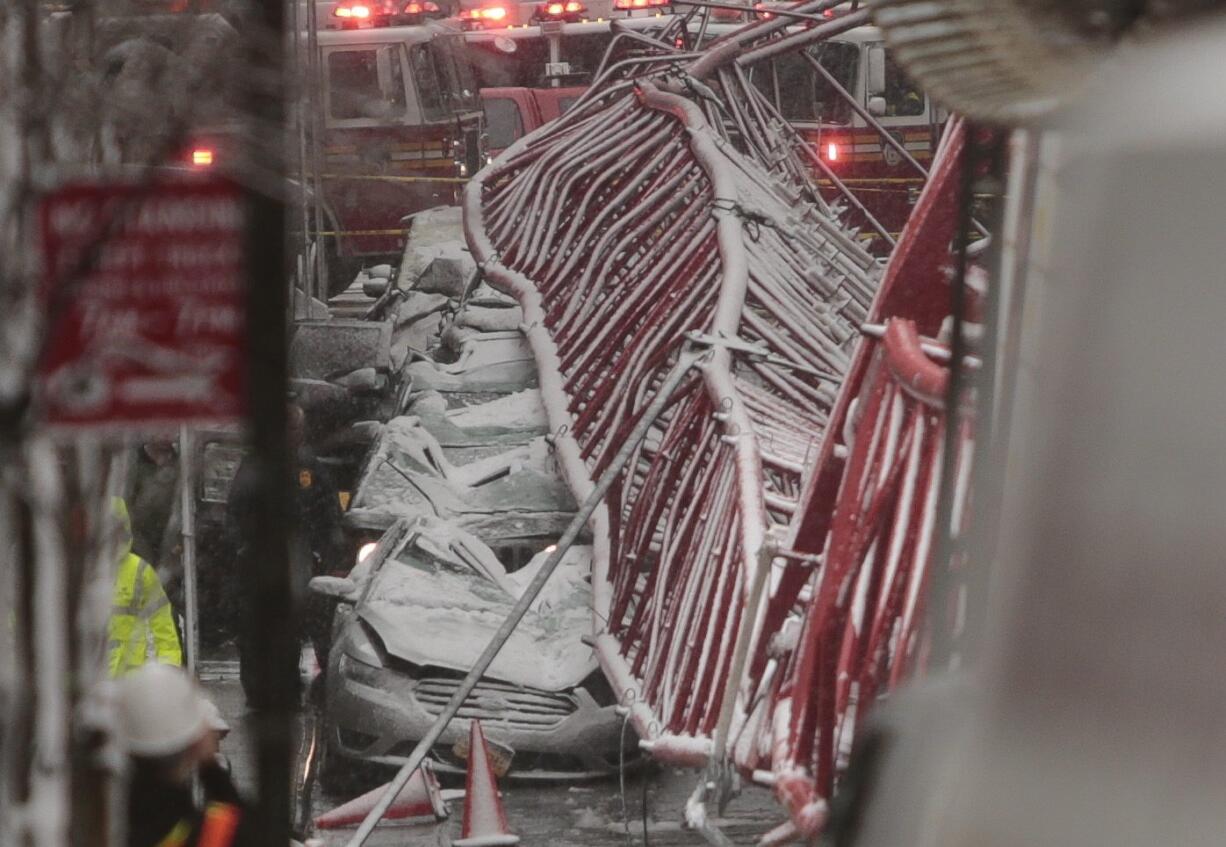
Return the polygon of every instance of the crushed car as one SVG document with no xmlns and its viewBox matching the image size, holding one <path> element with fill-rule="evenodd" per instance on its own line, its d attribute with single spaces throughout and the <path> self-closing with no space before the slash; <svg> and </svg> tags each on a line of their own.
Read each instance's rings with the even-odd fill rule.
<svg viewBox="0 0 1226 847">
<path fill-rule="evenodd" d="M 525 439 L 523 432 L 510 431 L 492 455 L 482 455 L 492 447 L 479 448 L 451 442 L 450 452 L 466 454 L 471 461 L 455 465 L 441 441 L 429 428 L 429 420 L 404 415 L 389 422 L 375 440 L 343 522 L 360 546 L 375 541 L 399 518 L 425 515 L 447 520 L 474 533 L 522 563 L 542 539 L 556 538 L 564 529 L 577 507 L 572 494 L 560 479 L 552 449 L 544 437 Z"/>
<path fill-rule="evenodd" d="M 326 710 L 320 755 L 320 778 L 326 790 L 344 787 L 359 763 L 400 766 L 438 716 L 522 592 L 553 549 L 548 543 L 517 569 L 475 535 L 435 517 L 397 520 L 374 549 L 346 578 L 316 577 L 311 590 L 337 600 L 325 685 Z M 590 778 L 610 774 L 637 758 L 637 740 L 615 711 L 616 699 L 584 638 L 591 629 L 590 547 L 577 545 L 567 551 L 557 571 L 433 749 L 436 771 L 462 774 L 470 720 L 480 719 L 487 735 L 512 757 L 508 776 L 526 779 Z"/>
</svg>

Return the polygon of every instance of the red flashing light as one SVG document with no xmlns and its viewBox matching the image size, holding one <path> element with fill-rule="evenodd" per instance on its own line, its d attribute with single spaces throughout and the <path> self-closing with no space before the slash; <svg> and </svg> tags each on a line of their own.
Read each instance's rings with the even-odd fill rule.
<svg viewBox="0 0 1226 847">
<path fill-rule="evenodd" d="M 436 14 L 441 12 L 440 7 L 432 0 L 425 0 L 425 2 L 418 2 L 418 0 L 412 0 L 403 8 L 403 13 L 407 15 Z"/>
<path fill-rule="evenodd" d="M 840 152 L 838 144 L 833 142 L 827 143 L 826 154 L 827 160 L 831 162 L 837 162 L 840 156 Z"/>
<path fill-rule="evenodd" d="M 576 0 L 569 0 L 564 5 L 564 12 L 571 14 L 581 13 L 586 11 L 586 7 L 581 3 Z"/>
<path fill-rule="evenodd" d="M 836 16 L 833 8 L 824 10 L 822 14 L 824 18 L 832 19 Z"/>
<path fill-rule="evenodd" d="M 333 15 L 338 18 L 355 19 L 367 19 L 371 17 L 371 10 L 369 6 L 360 4 L 346 5 L 342 4 L 337 6 L 333 11 Z"/>
<path fill-rule="evenodd" d="M 209 167 L 213 165 L 215 159 L 214 150 L 207 148 L 197 148 L 192 150 L 191 155 L 191 162 L 194 167 Z"/>
<path fill-rule="evenodd" d="M 761 20 L 771 20 L 777 16 L 773 13 L 767 10 L 765 3 L 757 3 L 753 6 L 756 11 L 756 16 Z"/>
</svg>

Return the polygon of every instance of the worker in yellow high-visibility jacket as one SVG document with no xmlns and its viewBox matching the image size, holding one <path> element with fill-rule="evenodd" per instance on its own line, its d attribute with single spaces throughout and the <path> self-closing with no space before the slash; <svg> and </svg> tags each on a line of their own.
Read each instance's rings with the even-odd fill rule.
<svg viewBox="0 0 1226 847">
<path fill-rule="evenodd" d="M 108 666 L 111 677 L 120 677 L 142 666 L 151 658 L 158 663 L 178 666 L 182 664 L 182 650 L 170 603 L 153 566 L 131 551 L 132 538 L 130 520 L 126 504 L 122 498 L 115 497 L 112 502 L 112 511 L 118 522 L 121 535 L 120 556 L 115 580 L 112 610 L 109 621 Z"/>
</svg>

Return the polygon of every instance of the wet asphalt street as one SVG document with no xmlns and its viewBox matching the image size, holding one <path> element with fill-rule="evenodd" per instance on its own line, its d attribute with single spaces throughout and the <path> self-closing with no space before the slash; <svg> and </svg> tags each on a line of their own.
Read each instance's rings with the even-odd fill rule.
<svg viewBox="0 0 1226 847">
<path fill-rule="evenodd" d="M 698 778 L 697 772 L 653 768 L 645 773 L 626 775 L 624 796 L 618 779 L 572 784 L 530 784 L 502 781 L 500 786 L 511 827 L 523 845 L 593 845 L 597 847 L 625 847 L 629 845 L 701 845 L 706 843 L 699 834 L 682 827 L 683 807 Z M 205 687 L 233 729 L 223 743 L 223 752 L 229 759 L 239 789 L 250 794 L 255 784 L 254 753 L 245 720 L 246 708 L 238 680 L 225 673 L 203 674 Z M 731 802 L 721 822 L 724 834 L 736 844 L 750 845 L 783 819 L 769 792 L 751 786 Z M 407 847 L 440 847 L 459 837 L 463 799 L 451 799 L 451 818 L 438 825 L 380 826 L 367 843 L 374 845 L 403 845 Z M 314 815 L 341 803 L 348 797 L 330 797 L 317 788 L 312 796 Z M 352 828 L 314 833 L 328 845 L 344 845 L 353 832 Z M 444 781 L 444 789 L 462 789 L 462 781 L 453 785 Z M 644 837 L 644 798 L 646 802 L 647 833 Z"/>
</svg>

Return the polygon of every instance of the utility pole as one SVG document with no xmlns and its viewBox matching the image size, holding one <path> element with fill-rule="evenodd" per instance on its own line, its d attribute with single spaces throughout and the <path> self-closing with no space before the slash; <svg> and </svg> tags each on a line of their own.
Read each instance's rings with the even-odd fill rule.
<svg viewBox="0 0 1226 847">
<path fill-rule="evenodd" d="M 286 440 L 287 356 L 286 216 L 282 200 L 248 188 L 246 253 L 247 293 L 247 384 L 251 457 L 256 466 L 252 522 L 263 530 L 244 540 L 252 555 L 243 558 L 252 565 L 240 576 L 247 601 L 241 624 L 260 648 L 242 657 L 251 664 L 256 685 L 251 701 L 258 781 L 258 800 L 253 811 L 259 844 L 287 845 L 290 838 L 290 783 L 293 713 L 298 706 L 297 645 L 289 561 L 289 458 Z M 285 168 L 284 0 L 265 0 L 257 4 L 247 46 L 249 81 L 247 115 L 260 120 L 261 132 L 250 132 L 254 170 L 283 180 Z"/>
</svg>

